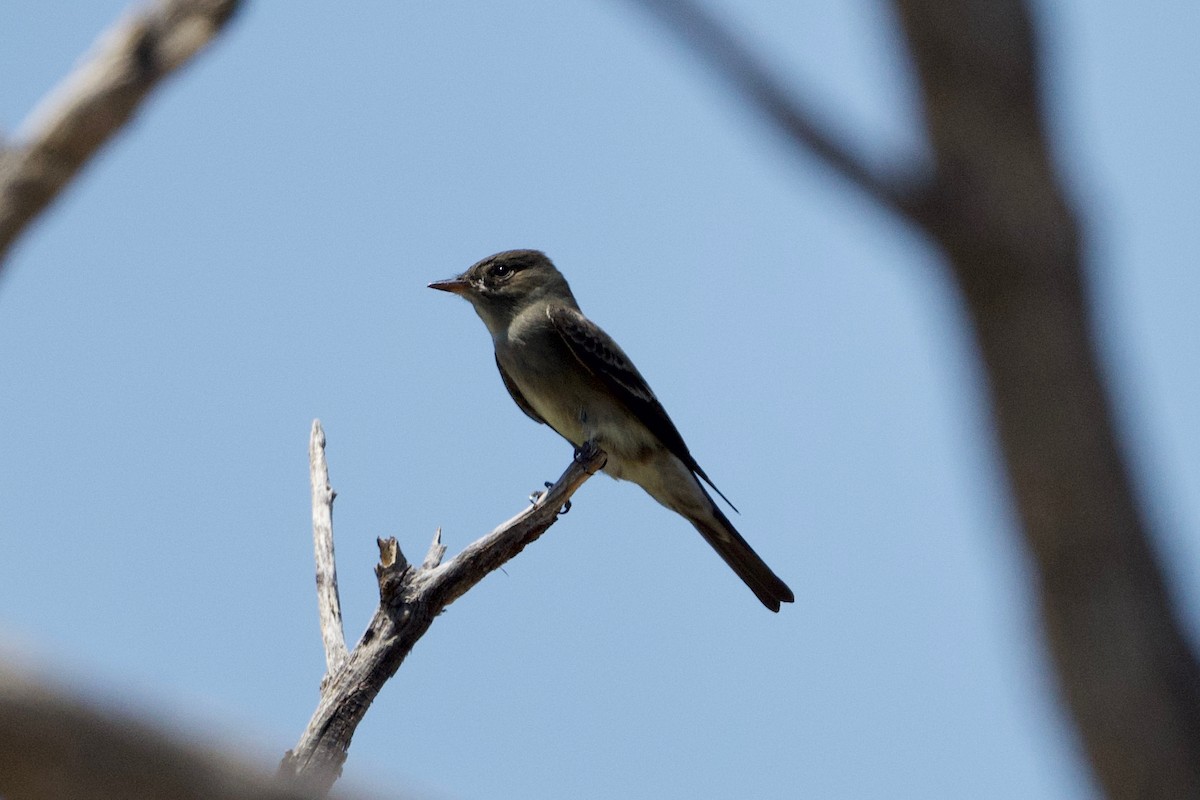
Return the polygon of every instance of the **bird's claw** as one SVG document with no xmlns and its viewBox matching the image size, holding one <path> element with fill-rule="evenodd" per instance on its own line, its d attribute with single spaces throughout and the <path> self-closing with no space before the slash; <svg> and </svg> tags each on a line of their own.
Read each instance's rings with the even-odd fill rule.
<svg viewBox="0 0 1200 800">
<path fill-rule="evenodd" d="M 536 505 L 545 497 L 548 491 L 546 491 L 554 485 L 552 482 L 547 481 L 543 483 L 547 490 L 537 490 L 531 493 L 529 497 L 531 504 Z M 571 505 L 571 501 L 567 500 L 562 508 L 559 512 L 560 516 L 569 512 Z"/>
<path fill-rule="evenodd" d="M 536 490 L 529 495 L 529 497 L 531 504 L 535 505 L 546 495 L 549 488 L 553 486 L 553 482 L 545 481 L 544 486 L 546 490 Z"/>
<path fill-rule="evenodd" d="M 579 446 L 574 448 L 574 460 L 583 464 L 592 459 L 600 448 L 594 441 L 589 439 Z"/>
</svg>

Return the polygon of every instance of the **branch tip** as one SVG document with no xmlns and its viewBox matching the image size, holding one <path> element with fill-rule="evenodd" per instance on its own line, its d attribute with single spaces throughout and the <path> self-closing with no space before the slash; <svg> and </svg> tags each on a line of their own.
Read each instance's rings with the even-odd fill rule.
<svg viewBox="0 0 1200 800">
<path fill-rule="evenodd" d="M 423 570 L 433 569 L 439 566 L 445 554 L 447 548 L 442 542 L 441 534 L 443 530 L 439 527 L 435 532 L 431 545 L 421 566 Z"/>
<path fill-rule="evenodd" d="M 380 561 L 378 567 L 384 570 L 392 569 L 398 563 L 404 563 L 404 557 L 399 547 L 396 537 L 387 537 L 386 539 L 382 538 L 377 538 L 377 543 L 380 553 Z"/>
</svg>

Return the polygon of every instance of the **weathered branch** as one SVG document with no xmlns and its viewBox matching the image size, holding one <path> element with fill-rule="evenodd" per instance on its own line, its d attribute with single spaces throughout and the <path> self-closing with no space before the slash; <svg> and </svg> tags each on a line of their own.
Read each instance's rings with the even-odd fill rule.
<svg viewBox="0 0 1200 800">
<path fill-rule="evenodd" d="M 348 656 L 344 636 L 337 578 L 332 525 L 332 507 L 336 494 L 330 485 L 325 452 L 325 436 L 319 420 L 314 420 L 311 431 L 309 449 L 314 551 L 319 619 L 327 666 L 326 679 L 336 673 L 344 664 Z"/>
<path fill-rule="evenodd" d="M 671 33 L 679 37 L 733 89 L 739 99 L 761 114 L 804 152 L 813 154 L 840 175 L 884 206 L 907 216 L 919 212 L 925 187 L 921 184 L 912 185 L 897 176 L 880 174 L 863 161 L 827 130 L 801 94 L 790 87 L 764 64 L 763 60 L 730 29 L 702 6 L 690 0 L 633 0 L 661 18 Z M 909 175 L 909 182 L 919 176 Z"/>
<path fill-rule="evenodd" d="M 558 480 L 529 507 L 487 535 L 474 542 L 447 563 L 441 563 L 445 551 L 439 529 L 422 564 L 416 568 L 407 563 L 395 539 L 379 539 L 380 561 L 376 568 L 381 602 L 364 634 L 341 668 L 327 676 L 318 706 L 297 747 L 284 757 L 279 772 L 315 791 L 326 792 L 336 780 L 347 755 L 352 736 L 382 686 L 395 672 L 438 613 L 542 535 L 556 520 L 574 492 L 605 463 L 606 455 L 595 446 L 585 446 Z M 311 448 L 310 454 L 317 458 L 320 448 Z"/>
<path fill-rule="evenodd" d="M 284 785 L 275 777 L 237 762 L 229 756 L 197 747 L 153 726 L 66 695 L 6 666 L 0 666 L 0 791 L 5 800 L 56 800 L 60 798 L 87 798 L 95 800 L 313 800 L 324 794 Z"/>
<path fill-rule="evenodd" d="M 819 128 L 808 111 L 715 19 L 688 0 L 639 0 L 664 18 L 675 32 L 738 89 L 742 100 L 788 134 L 798 150 L 813 154 L 929 236 L 944 253 L 967 306 L 986 369 L 995 422 L 1024 535 L 1036 567 L 1044 625 L 1062 689 L 1100 782 L 1112 798 L 1200 797 L 1200 667 L 1181 629 L 1130 481 L 1097 354 L 1089 310 L 1080 226 L 1055 168 L 1045 133 L 1035 26 L 1024 0 L 894 0 L 923 93 L 925 122 L 935 164 L 934 175 L 909 193 L 864 167 Z"/>
<path fill-rule="evenodd" d="M 99 39 L 91 55 L 31 114 L 15 138 L 0 150 L 0 266 L 15 239 L 55 198 L 101 146 L 128 122 L 158 81 L 182 67 L 219 33 L 239 5 L 239 0 L 163 0 L 129 15 Z"/>
</svg>

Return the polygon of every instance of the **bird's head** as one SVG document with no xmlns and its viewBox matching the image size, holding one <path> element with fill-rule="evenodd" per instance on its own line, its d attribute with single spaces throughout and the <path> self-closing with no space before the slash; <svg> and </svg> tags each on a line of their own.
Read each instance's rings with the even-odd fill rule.
<svg viewBox="0 0 1200 800">
<path fill-rule="evenodd" d="M 432 288 L 457 294 L 469 300 L 493 335 L 505 330 L 514 317 L 533 304 L 547 300 L 577 306 L 567 282 L 545 254 L 535 250 L 512 250 L 498 253 L 479 261 L 457 277 L 428 284 Z"/>
</svg>

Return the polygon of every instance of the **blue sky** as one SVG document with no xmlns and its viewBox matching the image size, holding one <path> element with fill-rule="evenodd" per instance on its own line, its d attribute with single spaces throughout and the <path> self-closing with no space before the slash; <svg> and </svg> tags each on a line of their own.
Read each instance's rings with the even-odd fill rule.
<svg viewBox="0 0 1200 800">
<path fill-rule="evenodd" d="M 1085 798 L 1093 793 L 1041 648 L 1026 562 L 1003 489 L 964 318 L 927 243 L 780 141 L 632 3 L 328 3 L 258 0 L 200 62 L 168 86 L 21 242 L 0 280 L 0 411 L 6 444 L 0 466 L 0 630 L 6 650 L 40 662 L 68 684 L 272 763 L 295 742 L 315 705 L 323 663 L 313 589 L 306 446 L 313 417 L 326 426 L 347 637 L 357 639 L 375 603 L 375 536 L 394 535 L 414 558 L 440 525 L 452 553 L 511 515 L 570 459 L 570 446 L 524 417 L 503 392 L 484 329 L 467 304 L 424 287 L 501 248 L 540 247 L 557 260 L 585 311 L 618 339 L 650 381 L 705 469 L 742 511 L 736 524 L 798 596 L 780 615 L 767 614 L 690 528 L 631 485 L 595 478 L 550 534 L 447 610 L 372 707 L 351 748 L 347 783 L 440 798 L 621 797 Z M 1193 631 L 1200 616 L 1200 388 L 1195 318 L 1200 234 L 1195 222 L 1200 86 L 1194 79 L 1200 11 L 1191 3 L 1143 4 L 1044 3 L 1049 103 L 1058 155 L 1088 224 L 1097 320 L 1137 476 Z M 919 152 L 914 95 L 890 19 L 879 3 L 722 3 L 718 6 L 820 105 L 835 128 L 880 163 Z M 125 4 L 13 0 L 0 30 L 0 126 L 11 132 Z"/>
</svg>

